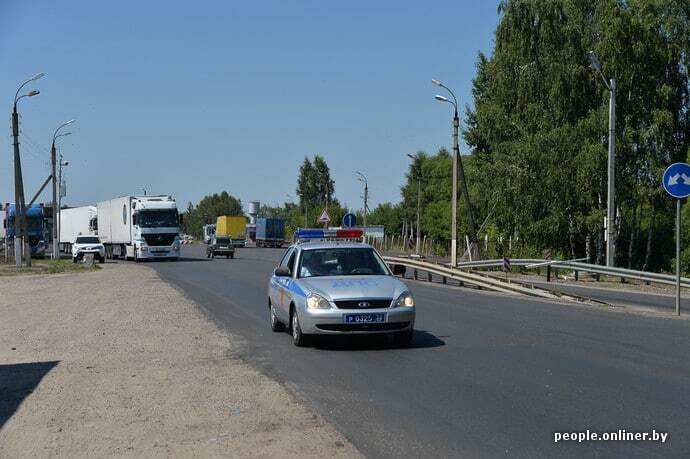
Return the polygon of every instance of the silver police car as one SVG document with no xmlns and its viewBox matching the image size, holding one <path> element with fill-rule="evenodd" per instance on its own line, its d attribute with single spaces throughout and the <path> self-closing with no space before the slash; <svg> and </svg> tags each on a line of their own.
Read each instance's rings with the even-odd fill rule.
<svg viewBox="0 0 690 459">
<path fill-rule="evenodd" d="M 273 331 L 282 331 L 287 327 L 291 333 L 295 345 L 304 346 L 310 335 L 367 334 L 391 333 L 399 345 L 407 345 L 412 340 L 415 317 L 415 304 L 413 295 L 407 286 L 394 275 L 404 273 L 404 266 L 395 265 L 392 272 L 374 248 L 367 244 L 356 242 L 310 241 L 290 246 L 273 272 L 269 283 L 268 294 L 271 327 Z"/>
</svg>

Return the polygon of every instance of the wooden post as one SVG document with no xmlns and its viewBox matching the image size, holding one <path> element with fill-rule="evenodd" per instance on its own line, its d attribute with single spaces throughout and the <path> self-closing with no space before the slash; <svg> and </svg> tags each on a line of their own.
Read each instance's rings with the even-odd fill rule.
<svg viewBox="0 0 690 459">
<path fill-rule="evenodd" d="M 551 280 L 551 265 L 547 265 L 547 282 L 550 282 Z"/>
</svg>

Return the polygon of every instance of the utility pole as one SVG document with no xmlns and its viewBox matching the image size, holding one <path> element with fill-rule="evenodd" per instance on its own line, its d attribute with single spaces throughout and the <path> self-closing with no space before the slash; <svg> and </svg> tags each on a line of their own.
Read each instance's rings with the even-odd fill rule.
<svg viewBox="0 0 690 459">
<path fill-rule="evenodd" d="M 55 137 L 54 135 L 51 150 L 51 164 L 52 186 L 52 218 L 53 222 L 52 227 L 52 237 L 53 241 L 52 250 L 52 259 L 55 260 L 59 259 L 59 244 L 58 220 L 59 210 L 57 206 L 57 187 L 56 164 L 57 161 L 56 156 Z"/>
<path fill-rule="evenodd" d="M 22 205 L 24 197 L 23 194 L 23 186 L 18 135 L 19 135 L 17 105 L 15 100 L 12 116 L 13 146 L 14 144 L 14 167 L 15 189 L 15 212 L 14 227 L 15 231 L 14 242 L 15 266 L 22 267 L 24 239 L 22 231 L 24 210 Z"/>
<path fill-rule="evenodd" d="M 420 239 L 420 220 L 421 198 L 421 174 L 419 174 L 417 178 L 418 178 L 418 188 L 417 211 L 417 221 L 416 226 L 417 224 L 416 242 L 415 251 L 417 255 L 419 255 Z"/>
<path fill-rule="evenodd" d="M 421 164 L 415 163 L 414 166 L 415 175 L 417 176 L 418 185 L 417 208 L 416 222 L 417 230 L 416 234 L 415 253 L 419 256 L 420 238 L 420 226 L 421 204 L 421 187 L 422 177 Z M 417 161 L 417 157 L 410 154 L 406 155 L 414 161 Z"/>
<path fill-rule="evenodd" d="M 12 119 L 12 126 L 14 154 L 15 202 L 15 232 L 14 241 L 15 263 L 17 267 L 22 267 L 22 256 L 23 254 L 27 266 L 31 266 L 31 254 L 28 238 L 28 225 L 26 211 L 19 145 L 19 119 L 17 109 L 17 104 L 19 100 L 25 97 L 32 97 L 40 94 L 40 91 L 34 90 L 20 96 L 19 94 L 23 87 L 29 83 L 43 77 L 44 73 L 38 73 L 31 78 L 20 85 L 15 94 L 13 106 Z"/>
<path fill-rule="evenodd" d="M 607 177 L 608 181 L 607 190 L 607 211 L 606 234 L 606 266 L 614 267 L 615 262 L 615 239 L 616 235 L 615 212 L 615 163 L 616 141 L 615 137 L 616 121 L 616 79 L 607 80 L 603 73 L 601 66 L 594 51 L 589 51 L 588 56 L 592 68 L 598 72 L 609 92 L 609 115 L 608 158 Z"/>
<path fill-rule="evenodd" d="M 609 129 L 608 162 L 608 179 L 607 202 L 607 233 L 606 265 L 612 267 L 614 266 L 615 247 L 616 237 L 615 231 L 616 227 L 615 222 L 615 154 L 616 142 L 615 135 L 616 113 L 616 79 L 610 79 L 609 88 Z"/>
<path fill-rule="evenodd" d="M 478 258 L 479 254 L 477 242 L 477 238 L 465 175 L 463 166 L 459 151 L 459 120 L 457 104 L 457 99 L 453 92 L 439 80 L 432 79 L 432 84 L 442 87 L 453 97 L 452 101 L 445 97 L 440 95 L 435 96 L 436 100 L 449 103 L 454 106 L 453 129 L 453 165 L 452 199 L 451 234 L 451 267 L 457 267 L 457 195 L 458 167 L 459 169 L 463 198 L 467 214 L 469 238 L 469 252 L 470 258 Z"/>
<path fill-rule="evenodd" d="M 59 163 L 58 176 L 59 190 L 57 208 L 58 206 L 57 232 L 58 236 L 60 234 L 61 220 L 61 200 L 64 195 L 64 190 L 62 184 L 62 172 L 63 166 L 69 166 L 69 161 L 63 161 L 63 157 L 60 153 Z"/>
<path fill-rule="evenodd" d="M 55 131 L 53 137 L 51 149 L 52 184 L 52 199 L 53 219 L 52 236 L 53 240 L 52 255 L 52 259 L 59 259 L 59 239 L 58 222 L 60 211 L 58 204 L 57 191 L 58 183 L 57 185 L 56 166 L 56 148 L 55 143 L 57 138 L 71 134 L 70 132 L 59 134 L 58 133 L 62 128 L 76 121 L 73 119 L 59 126 Z"/>
<path fill-rule="evenodd" d="M 360 176 L 358 180 L 364 183 L 364 189 L 363 202 L 364 206 L 363 213 L 363 225 L 365 229 L 367 226 L 368 201 L 368 182 L 366 176 L 360 172 L 356 170 L 356 174 Z"/>
</svg>

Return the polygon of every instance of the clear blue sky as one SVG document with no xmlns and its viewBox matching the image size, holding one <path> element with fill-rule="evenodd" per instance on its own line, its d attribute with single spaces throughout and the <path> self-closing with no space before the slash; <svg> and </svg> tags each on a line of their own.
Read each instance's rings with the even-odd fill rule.
<svg viewBox="0 0 690 459">
<path fill-rule="evenodd" d="M 226 1 L 42 1 L 2 0 L 0 6 L 0 85 L 4 100 L 6 127 L 0 146 L 0 201 L 14 201 L 10 120 L 12 99 L 18 84 L 39 71 L 47 75 L 30 87 L 41 90 L 39 97 L 21 99 L 22 151 L 27 201 L 49 172 L 49 148 L 53 130 L 64 121 L 76 117 L 71 136 L 60 139 L 60 150 L 71 163 L 65 174 L 68 184 L 67 205 L 84 205 L 124 194 L 155 193 L 174 194 L 181 208 L 209 193 L 225 190 L 243 200 L 277 204 L 295 197 L 297 170 L 305 155 L 321 154 L 326 158 L 336 184 L 336 197 L 352 208 L 360 209 L 362 189 L 353 172 L 358 169 L 369 177 L 372 207 L 383 201 L 398 202 L 409 154 L 421 149 L 432 152 L 451 143 L 451 107 L 432 99 L 438 89 L 429 83 L 434 76 L 455 89 L 463 105 L 468 104 L 478 51 L 490 53 L 498 17 L 496 1 L 289 1 L 230 2 Z M 46 191 L 40 201 L 51 200 Z"/>
</svg>

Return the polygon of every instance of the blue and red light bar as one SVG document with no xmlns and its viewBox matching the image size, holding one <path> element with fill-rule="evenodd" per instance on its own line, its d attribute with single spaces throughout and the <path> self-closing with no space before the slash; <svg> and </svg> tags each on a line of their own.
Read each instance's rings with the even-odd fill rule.
<svg viewBox="0 0 690 459">
<path fill-rule="evenodd" d="M 296 240 L 323 239 L 354 239 L 361 238 L 363 234 L 362 229 L 331 229 L 309 228 L 301 228 L 296 231 Z"/>
</svg>

